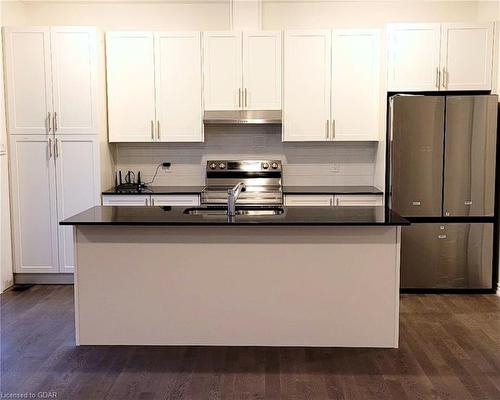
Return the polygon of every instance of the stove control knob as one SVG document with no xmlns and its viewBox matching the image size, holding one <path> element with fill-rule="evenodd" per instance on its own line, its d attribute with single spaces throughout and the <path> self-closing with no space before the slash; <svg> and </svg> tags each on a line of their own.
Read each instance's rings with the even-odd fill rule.
<svg viewBox="0 0 500 400">
<path fill-rule="evenodd" d="M 272 169 L 277 169 L 278 168 L 278 164 L 275 162 L 274 161 L 271 165 Z"/>
<path fill-rule="evenodd" d="M 217 167 L 216 163 L 212 163 L 209 165 L 210 169 L 214 170 L 212 169 L 215 169 Z"/>
<path fill-rule="evenodd" d="M 220 169 L 225 169 L 226 168 L 226 164 L 224 163 L 220 163 L 219 166 Z"/>
<path fill-rule="evenodd" d="M 263 163 L 262 165 L 263 169 L 268 169 L 269 168 L 269 164 L 267 163 Z"/>
</svg>

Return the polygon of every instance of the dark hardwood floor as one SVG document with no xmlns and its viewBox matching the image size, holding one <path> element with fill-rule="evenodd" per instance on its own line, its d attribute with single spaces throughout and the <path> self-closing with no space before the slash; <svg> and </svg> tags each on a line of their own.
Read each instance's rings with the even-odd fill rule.
<svg viewBox="0 0 500 400">
<path fill-rule="evenodd" d="M 73 286 L 35 286 L 24 292 L 7 292 L 1 295 L 1 354 L 0 399 L 12 393 L 34 393 L 35 398 L 43 398 L 39 392 L 55 392 L 58 399 L 82 400 L 107 399 L 334 399 L 451 399 L 455 400 L 500 399 L 500 297 L 492 295 L 403 295 L 401 305 L 400 349 L 295 348 L 272 348 L 93 346 L 74 347 Z"/>
</svg>

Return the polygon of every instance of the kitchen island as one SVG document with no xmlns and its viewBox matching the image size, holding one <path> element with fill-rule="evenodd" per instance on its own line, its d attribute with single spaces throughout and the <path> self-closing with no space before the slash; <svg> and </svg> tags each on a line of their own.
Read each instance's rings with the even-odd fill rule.
<svg viewBox="0 0 500 400">
<path fill-rule="evenodd" d="M 75 279 L 76 339 L 78 345 L 209 345 L 398 347 L 400 227 L 409 222 L 384 207 L 284 207 L 280 209 L 238 209 L 239 216 L 229 217 L 220 209 L 173 207 L 95 207 L 63 221 L 61 225 L 74 225 L 76 257 Z"/>
</svg>

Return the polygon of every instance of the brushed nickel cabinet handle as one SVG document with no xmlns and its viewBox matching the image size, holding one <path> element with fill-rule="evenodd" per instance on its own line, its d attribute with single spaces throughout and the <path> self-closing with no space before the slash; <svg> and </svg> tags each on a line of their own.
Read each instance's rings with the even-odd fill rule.
<svg viewBox="0 0 500 400">
<path fill-rule="evenodd" d="M 152 120 L 150 121 L 151 125 L 151 138 L 153 142 L 154 140 L 154 121 Z"/>
<path fill-rule="evenodd" d="M 326 122 L 326 138 L 329 139 L 330 132 L 330 128 L 329 126 L 330 124 L 328 119 Z"/>
<path fill-rule="evenodd" d="M 245 108 L 248 107 L 247 96 L 247 88 L 245 88 L 244 91 L 244 106 Z"/>
<path fill-rule="evenodd" d="M 47 120 L 48 124 L 48 134 L 50 134 L 51 128 L 51 114 L 52 113 L 48 112 L 48 116 Z"/>
<path fill-rule="evenodd" d="M 54 120 L 53 127 L 54 133 L 56 133 L 58 129 L 57 112 L 54 112 Z"/>
<path fill-rule="evenodd" d="M 331 125 L 331 136 L 333 140 L 335 137 L 335 121 L 333 118 Z"/>
<path fill-rule="evenodd" d="M 54 145 L 55 151 L 55 156 L 56 158 L 59 157 L 59 141 L 56 137 L 55 142 L 55 147 Z"/>
<path fill-rule="evenodd" d="M 52 158 L 52 139 L 50 138 L 48 138 L 48 147 L 49 155 L 49 159 Z"/>
<path fill-rule="evenodd" d="M 437 89 L 439 89 L 440 81 L 440 73 L 441 73 L 439 68 L 437 66 L 436 71 L 436 80 L 435 84 Z"/>
<path fill-rule="evenodd" d="M 157 120 L 157 140 L 160 141 L 160 122 L 161 121 Z"/>
<path fill-rule="evenodd" d="M 241 88 L 239 88 L 238 91 L 238 98 L 239 104 L 238 102 L 238 107 L 241 108 L 242 98 Z"/>
</svg>

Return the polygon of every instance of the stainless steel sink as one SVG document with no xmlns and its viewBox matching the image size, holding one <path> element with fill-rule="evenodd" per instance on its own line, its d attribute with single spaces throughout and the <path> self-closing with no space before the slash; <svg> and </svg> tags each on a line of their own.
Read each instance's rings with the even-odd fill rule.
<svg viewBox="0 0 500 400">
<path fill-rule="evenodd" d="M 284 209 L 281 207 L 236 207 L 236 216 L 273 216 L 280 215 L 284 213 Z M 185 214 L 196 215 L 227 215 L 227 207 L 220 207 L 209 206 L 205 207 L 188 208 L 184 212 Z"/>
</svg>

